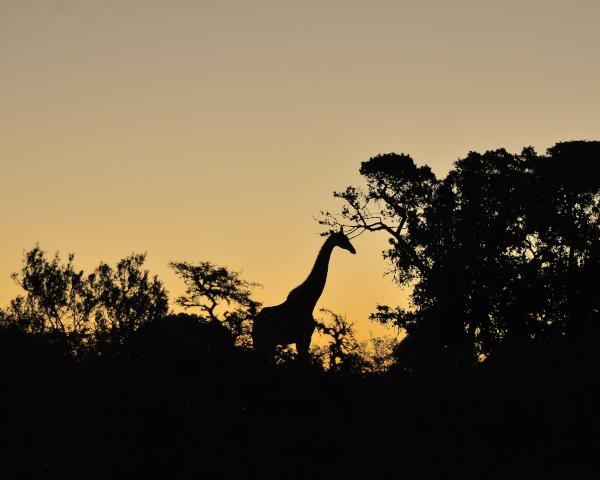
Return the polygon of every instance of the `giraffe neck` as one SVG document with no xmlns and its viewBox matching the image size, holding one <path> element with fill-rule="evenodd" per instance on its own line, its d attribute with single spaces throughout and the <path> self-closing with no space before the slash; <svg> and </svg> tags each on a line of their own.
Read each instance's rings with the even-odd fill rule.
<svg viewBox="0 0 600 480">
<path fill-rule="evenodd" d="M 288 301 L 292 301 L 300 303 L 302 307 L 308 309 L 312 312 L 324 289 L 328 271 L 328 265 L 334 246 L 330 236 L 322 246 L 312 269 L 305 281 L 289 293 L 288 297 Z"/>
</svg>

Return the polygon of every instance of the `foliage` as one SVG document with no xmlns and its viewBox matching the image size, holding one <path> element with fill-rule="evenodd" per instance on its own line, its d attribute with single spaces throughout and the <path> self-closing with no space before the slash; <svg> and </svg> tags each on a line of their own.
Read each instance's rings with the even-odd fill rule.
<svg viewBox="0 0 600 480">
<path fill-rule="evenodd" d="M 62 262 L 58 252 L 50 261 L 38 245 L 25 254 L 21 273 L 15 273 L 11 276 L 26 293 L 12 300 L 5 313 L 4 324 L 15 326 L 21 330 L 36 335 L 42 335 L 64 343 L 67 350 L 74 351 L 89 347 L 95 342 L 120 342 L 141 325 L 166 314 L 168 306 L 167 294 L 162 284 L 156 277 L 150 278 L 148 272 L 142 270 L 145 254 L 134 254 L 121 260 L 114 269 L 102 262 L 95 271 L 86 276 L 83 271 L 74 269 L 74 254 L 69 254 L 66 263 Z"/>
<path fill-rule="evenodd" d="M 395 353 L 400 343 L 398 339 L 392 336 L 386 335 L 377 337 L 373 336 L 369 339 L 369 343 L 365 359 L 369 365 L 369 372 L 371 373 L 382 374 L 387 372 L 396 365 Z"/>
<path fill-rule="evenodd" d="M 438 179 L 427 166 L 417 167 L 408 155 L 389 154 L 376 156 L 362 163 L 360 171 L 366 181 L 366 191 L 352 186 L 334 195 L 345 202 L 340 214 L 325 213 L 320 223 L 336 229 L 340 224 L 354 232 L 383 231 L 388 235 L 389 247 L 384 253 L 396 283 L 412 289 L 410 310 L 380 306 L 372 318 L 404 329 L 408 335 L 401 350 L 404 360 L 413 366 L 436 363 L 445 365 L 475 362 L 492 354 L 502 342 L 517 338 L 540 339 L 567 334 L 581 334 L 595 328 L 600 302 L 598 291 L 591 286 L 600 272 L 600 177 L 598 166 L 600 159 L 600 142 L 561 142 L 540 156 L 531 147 L 516 155 L 501 149 L 480 154 L 473 152 L 457 162 L 445 178 Z"/>
<path fill-rule="evenodd" d="M 89 315 L 91 307 L 87 301 L 84 275 L 82 271 L 76 271 L 73 264 L 74 256 L 70 254 L 65 264 L 61 263 L 60 256 L 57 252 L 52 260 L 48 260 L 42 250 L 37 246 L 24 254 L 23 266 L 20 273 L 13 273 L 12 277 L 26 292 L 26 296 L 17 296 L 11 303 L 8 314 L 10 318 L 14 318 L 25 330 L 35 334 L 50 332 L 85 335 L 89 328 Z"/>
<path fill-rule="evenodd" d="M 96 327 L 96 334 L 98 338 L 109 339 L 113 342 L 125 338 L 144 324 L 155 321 L 166 315 L 168 308 L 168 300 L 167 293 L 161 283 L 156 276 L 150 278 L 148 270 L 142 270 L 145 259 L 145 254 L 133 254 L 118 262 L 115 270 L 103 262 L 87 279 L 88 296 L 94 305 L 93 317 Z"/>
<path fill-rule="evenodd" d="M 28 477 L 114 478 L 116 472 L 180 478 L 255 476 L 256 472 L 282 473 L 293 463 L 299 476 L 313 475 L 316 463 L 325 476 L 348 476 L 364 469 L 382 478 L 407 465 L 462 468 L 527 464 L 536 467 L 557 461 L 580 464 L 596 457 L 600 429 L 598 359 L 600 290 L 596 287 L 600 266 L 598 143 L 571 142 L 556 145 L 541 157 L 530 148 L 515 156 L 501 150 L 466 156 L 444 179 L 436 179 L 427 167 L 416 167 L 407 155 L 378 156 L 362 165 L 368 190 L 349 189 L 339 195 L 347 202 L 341 216 L 327 216 L 323 222 L 343 223 L 358 233 L 377 229 L 389 235 L 388 257 L 396 282 L 413 289 L 411 309 L 379 305 L 372 320 L 403 329 L 408 335 L 399 343 L 393 338 L 371 338 L 371 345 L 357 341 L 348 319 L 326 309 L 317 329 L 329 340 L 324 347 L 313 347 L 312 365 L 298 361 L 291 347 L 278 347 L 275 365 L 262 363 L 253 352 L 235 345 L 232 332 L 258 308 L 250 294 L 251 285 L 234 272 L 209 264 L 180 264 L 184 273 L 198 273 L 198 282 L 191 282 L 179 303 L 202 313 L 167 314 L 167 295 L 161 283 L 142 269 L 145 255 L 131 255 L 112 267 L 103 263 L 88 276 L 74 267 L 72 254 L 63 262 L 58 254 L 50 259 L 37 247 L 26 253 L 21 272 L 13 277 L 25 291 L 0 312 L 0 372 L 4 394 L 0 396 L 7 471 L 18 470 Z M 364 455 L 349 456 L 359 438 Z M 394 352 L 397 368 L 390 369 L 390 351 Z"/>
<path fill-rule="evenodd" d="M 238 343 L 246 346 L 250 344 L 251 321 L 262 304 L 251 298 L 252 293 L 251 289 L 260 285 L 242 279 L 239 272 L 232 271 L 225 267 L 215 265 L 209 262 L 200 262 L 196 264 L 188 262 L 170 262 L 170 266 L 184 281 L 186 285 L 185 294 L 179 297 L 175 302 L 186 309 L 198 308 L 205 318 L 209 321 L 226 326 Z"/>
<path fill-rule="evenodd" d="M 317 321 L 316 329 L 320 333 L 329 338 L 328 344 L 320 349 L 317 349 L 317 355 L 322 357 L 326 363 L 329 372 L 359 373 L 366 371 L 367 367 L 365 345 L 357 341 L 352 324 L 347 321 L 345 317 L 327 309 L 320 309 L 321 313 L 325 314 L 330 318 L 327 320 Z"/>
</svg>

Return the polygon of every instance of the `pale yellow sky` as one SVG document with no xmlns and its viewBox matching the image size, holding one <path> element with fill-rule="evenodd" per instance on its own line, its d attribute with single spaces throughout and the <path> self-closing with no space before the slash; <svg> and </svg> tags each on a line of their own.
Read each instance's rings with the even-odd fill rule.
<svg viewBox="0 0 600 480">
<path fill-rule="evenodd" d="M 264 284 L 256 296 L 268 304 L 278 303 L 307 275 L 322 241 L 312 215 L 336 205 L 330 192 L 360 182 L 359 163 L 380 152 L 409 152 L 418 163 L 428 163 L 441 176 L 467 151 L 505 147 L 514 152 L 529 144 L 542 151 L 561 139 L 598 139 L 600 132 L 600 2 L 594 1 L 264 1 L 48 1 L 0 0 L 0 196 L 2 219 L 0 242 L 0 306 L 18 292 L 8 275 L 20 267 L 23 251 L 38 243 L 47 251 L 75 252 L 77 265 L 89 271 L 102 259 L 111 263 L 134 251 L 148 251 L 147 267 L 163 280 L 173 299 L 182 289 L 182 283 L 166 268 L 171 260 L 208 260 L 242 271 L 245 278 Z M 326 288 L 319 305 L 347 315 L 363 337 L 376 328 L 366 320 L 376 303 L 405 303 L 405 296 L 382 273 L 387 268 L 380 255 L 386 239 L 363 236 L 356 240 L 357 256 L 335 251 Z"/>
</svg>

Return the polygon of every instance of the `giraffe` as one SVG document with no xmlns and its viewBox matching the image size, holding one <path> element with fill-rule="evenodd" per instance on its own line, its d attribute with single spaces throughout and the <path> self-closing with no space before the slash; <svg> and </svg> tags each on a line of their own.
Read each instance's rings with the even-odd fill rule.
<svg viewBox="0 0 600 480">
<path fill-rule="evenodd" d="M 312 335 L 316 325 L 313 315 L 314 308 L 324 289 L 327 277 L 329 261 L 334 247 L 340 247 L 355 255 L 356 251 L 341 227 L 339 231 L 331 231 L 318 254 L 314 266 L 304 282 L 292 290 L 282 304 L 263 308 L 255 317 L 253 325 L 252 337 L 255 351 L 266 359 L 272 358 L 276 345 L 296 344 L 299 359 L 307 358 Z"/>
</svg>

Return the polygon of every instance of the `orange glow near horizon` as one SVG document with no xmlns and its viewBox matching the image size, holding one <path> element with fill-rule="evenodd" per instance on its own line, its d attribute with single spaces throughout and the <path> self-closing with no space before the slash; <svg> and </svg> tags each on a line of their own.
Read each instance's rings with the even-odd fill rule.
<svg viewBox="0 0 600 480">
<path fill-rule="evenodd" d="M 242 272 L 243 278 L 263 284 L 255 296 L 267 305 L 278 303 L 307 276 L 323 240 L 313 216 L 323 209 L 338 209 L 331 192 L 362 183 L 358 170 L 361 162 L 378 153 L 404 151 L 442 176 L 471 149 L 481 151 L 502 147 L 515 152 L 531 144 L 541 151 L 561 140 L 597 139 L 600 132 L 600 57 L 599 2 L 589 1 L 476 2 L 340 1 L 325 2 L 219 1 L 37 2 L 25 1 L 0 3 L 0 57 L 3 63 L 0 96 L 2 235 L 0 241 L 0 307 L 19 292 L 9 276 L 20 268 L 23 252 L 38 243 L 49 254 L 74 252 L 76 265 L 89 272 L 102 260 L 112 264 L 132 252 L 148 252 L 146 267 L 164 282 L 172 301 L 183 291 L 183 283 L 168 269 L 167 262 L 207 260 Z M 376 303 L 407 305 L 406 295 L 382 274 L 388 267 L 381 257 L 386 237 L 366 234 L 355 241 L 357 256 L 335 250 L 325 291 L 318 306 L 346 315 L 363 339 L 382 330 L 367 320 Z"/>
</svg>

